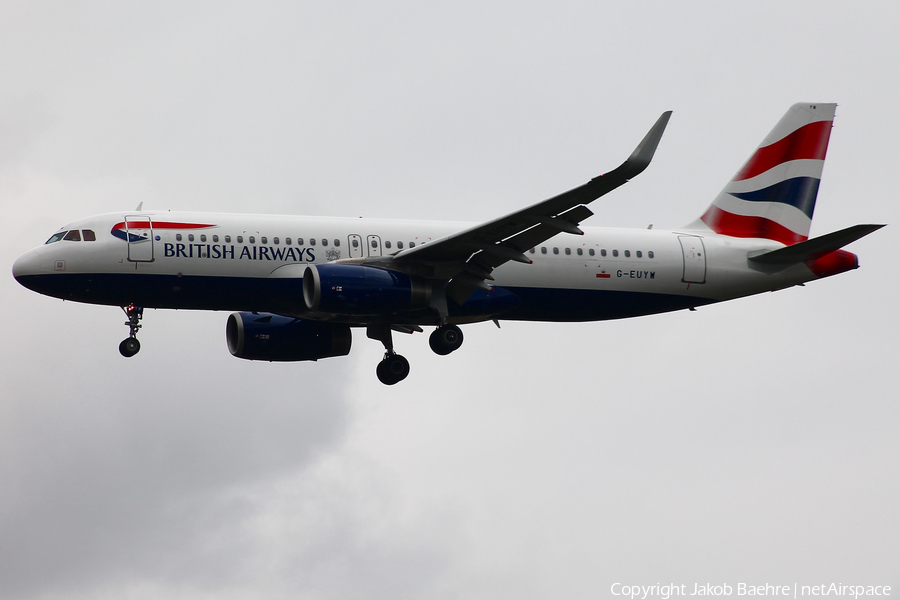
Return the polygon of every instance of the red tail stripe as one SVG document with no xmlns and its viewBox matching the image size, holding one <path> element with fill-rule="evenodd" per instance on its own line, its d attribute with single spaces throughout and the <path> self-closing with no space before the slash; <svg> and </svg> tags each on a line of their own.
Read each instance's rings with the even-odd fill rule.
<svg viewBox="0 0 900 600">
<path fill-rule="evenodd" d="M 808 239 L 807 237 L 796 233 L 772 220 L 763 217 L 738 215 L 711 206 L 700 219 L 718 234 L 744 238 L 761 238 L 775 240 L 787 245 L 791 245 Z"/>
<path fill-rule="evenodd" d="M 788 161 L 803 159 L 817 159 L 821 160 L 825 158 L 832 125 L 832 121 L 820 121 L 808 124 L 796 130 L 775 143 L 759 148 L 747 162 L 735 177 L 734 181 L 745 180 L 765 172 L 774 167 Z"/>
</svg>

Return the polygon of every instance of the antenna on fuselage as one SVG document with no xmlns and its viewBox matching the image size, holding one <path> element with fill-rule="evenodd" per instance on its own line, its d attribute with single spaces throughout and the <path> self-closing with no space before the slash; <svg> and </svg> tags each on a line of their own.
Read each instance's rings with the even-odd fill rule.
<svg viewBox="0 0 900 600">
<path fill-rule="evenodd" d="M 142 210 L 143 202 L 140 202 L 136 209 L 134 210 L 137 212 L 141 212 Z"/>
</svg>

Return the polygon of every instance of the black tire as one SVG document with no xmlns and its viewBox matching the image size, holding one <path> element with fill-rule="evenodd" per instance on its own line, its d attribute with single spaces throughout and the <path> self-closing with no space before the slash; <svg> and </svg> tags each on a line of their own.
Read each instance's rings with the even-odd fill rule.
<svg viewBox="0 0 900 600">
<path fill-rule="evenodd" d="M 376 373 L 377 377 L 383 384 L 388 385 L 392 385 L 390 375 L 386 369 L 386 358 L 378 363 L 376 369 Z"/>
<path fill-rule="evenodd" d="M 140 349 L 140 342 L 135 337 L 129 337 L 122 341 L 119 346 L 120 354 L 124 357 L 129 358 L 137 354 Z"/>
<path fill-rule="evenodd" d="M 461 329 L 455 325 L 445 325 L 435 329 L 429 339 L 429 343 L 432 350 L 439 355 L 446 355 L 458 349 L 463 344 L 463 334 Z"/>
<path fill-rule="evenodd" d="M 393 385 L 405 379 L 411 370 L 408 361 L 403 356 L 396 354 L 387 357 L 380 362 L 376 369 L 376 374 L 381 382 L 387 385 Z"/>
</svg>

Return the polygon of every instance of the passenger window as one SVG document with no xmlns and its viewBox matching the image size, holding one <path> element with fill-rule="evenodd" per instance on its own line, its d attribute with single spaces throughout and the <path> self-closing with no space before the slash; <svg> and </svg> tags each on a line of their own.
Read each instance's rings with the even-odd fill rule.
<svg viewBox="0 0 900 600">
<path fill-rule="evenodd" d="M 178 233 L 177 235 L 176 233 L 176 241 L 182 241 L 182 234 Z"/>
<path fill-rule="evenodd" d="M 290 237 L 286 237 L 288 238 L 285 238 L 285 244 L 290 246 L 292 243 L 292 241 Z"/>
<path fill-rule="evenodd" d="M 63 239 L 67 241 L 81 241 L 80 231 L 76 230 L 72 230 L 65 234 Z"/>
<path fill-rule="evenodd" d="M 243 243 L 243 237 L 241 236 L 237 236 L 236 241 L 237 239 L 237 243 Z"/>
<path fill-rule="evenodd" d="M 358 240 L 357 239 L 353 239 L 352 242 L 352 247 L 354 248 L 358 248 L 359 244 Z"/>
<path fill-rule="evenodd" d="M 636 251 L 636 256 L 637 258 L 641 258 L 642 256 L 642 251 Z"/>
<path fill-rule="evenodd" d="M 267 244 L 267 237 L 263 236 L 261 238 L 261 243 L 263 244 Z"/>
<path fill-rule="evenodd" d="M 314 246 L 316 245 L 316 240 L 313 238 L 312 237 L 309 241 L 309 245 Z"/>
<path fill-rule="evenodd" d="M 87 229 L 82 231 L 84 241 L 96 241 L 95 231 Z"/>
<path fill-rule="evenodd" d="M 618 257 L 618 250 L 614 249 L 612 252 L 613 257 Z"/>
<path fill-rule="evenodd" d="M 541 253 L 543 254 L 547 254 L 547 248 L 545 247 L 541 247 Z"/>
<path fill-rule="evenodd" d="M 63 239 L 67 232 L 60 232 L 55 234 L 49 238 L 45 244 L 48 244 L 56 242 L 62 239 Z"/>
<path fill-rule="evenodd" d="M 297 241 L 297 245 L 302 246 L 304 245 L 304 239 L 302 238 L 298 238 Z"/>
<path fill-rule="evenodd" d="M 279 245 L 280 242 L 278 237 L 274 237 L 273 239 L 273 243 L 276 245 Z"/>
<path fill-rule="evenodd" d="M 415 242 L 410 242 L 409 244 L 409 248 L 414 248 L 415 246 Z"/>
<path fill-rule="evenodd" d="M 339 247 L 340 245 L 340 240 L 338 239 L 334 239 L 334 245 L 335 247 Z"/>
<path fill-rule="evenodd" d="M 205 234 L 202 234 L 200 237 L 200 241 L 202 242 L 206 242 L 207 240 L 207 238 Z"/>
<path fill-rule="evenodd" d="M 378 247 L 378 243 L 376 239 L 372 239 L 371 242 L 371 246 L 373 249 Z"/>
<path fill-rule="evenodd" d="M 193 234 L 189 234 L 188 236 L 188 240 L 191 242 L 193 242 L 195 238 Z"/>
<path fill-rule="evenodd" d="M 595 255 L 595 251 L 592 247 L 590 250 L 589 248 L 589 254 L 590 256 L 594 256 Z M 602 254 L 605 255 L 605 251 L 601 251 Z"/>
<path fill-rule="evenodd" d="M 226 235 L 224 238 L 224 239 L 226 243 L 230 243 L 231 242 L 231 238 L 230 235 Z"/>
<path fill-rule="evenodd" d="M 655 258 L 654 257 L 654 252 L 652 251 L 648 251 L 648 257 L 651 259 Z"/>
<path fill-rule="evenodd" d="M 606 249 L 601 249 L 601 251 L 600 252 L 603 257 L 607 256 L 607 253 Z"/>
<path fill-rule="evenodd" d="M 559 250 L 558 247 L 554 247 L 553 250 L 553 254 L 557 255 L 559 254 Z"/>
<path fill-rule="evenodd" d="M 565 254 L 567 255 L 571 255 L 571 249 L 567 247 L 566 249 L 565 247 Z"/>
<path fill-rule="evenodd" d="M 630 257 L 630 252 L 629 250 L 625 250 L 624 252 L 624 256 L 626 257 Z"/>
<path fill-rule="evenodd" d="M 256 243 L 255 236 L 249 236 L 249 242 L 250 244 L 254 244 Z"/>
<path fill-rule="evenodd" d="M 397 244 L 398 249 L 403 249 L 404 245 L 402 241 L 398 241 Z"/>
<path fill-rule="evenodd" d="M 214 235 L 212 236 L 212 240 L 214 243 L 218 243 L 219 239 L 219 237 L 218 235 Z"/>
<path fill-rule="evenodd" d="M 576 251 L 579 256 L 583 255 L 583 250 L 580 248 L 579 247 Z"/>
<path fill-rule="evenodd" d="M 531 248 L 529 251 L 529 253 L 534 254 L 536 253 L 536 249 L 535 248 Z"/>
<path fill-rule="evenodd" d="M 390 249 L 391 247 L 391 242 L 389 241 L 385 241 L 385 248 Z"/>
<path fill-rule="evenodd" d="M 322 245 L 323 247 L 327 247 L 328 245 L 328 240 L 326 239 L 322 239 Z"/>
</svg>

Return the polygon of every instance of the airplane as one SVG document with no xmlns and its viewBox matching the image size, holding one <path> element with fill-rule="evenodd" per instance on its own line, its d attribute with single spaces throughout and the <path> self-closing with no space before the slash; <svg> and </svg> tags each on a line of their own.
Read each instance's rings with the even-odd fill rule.
<svg viewBox="0 0 900 600">
<path fill-rule="evenodd" d="M 652 159 L 672 113 L 664 112 L 624 163 L 578 187 L 484 224 L 469 224 L 402 220 L 176 212 L 135 210 L 94 216 L 63 226 L 41 246 L 21 256 L 13 265 L 14 279 L 33 291 L 64 300 L 122 307 L 130 335 L 118 346 L 123 357 L 133 357 L 141 349 L 137 337 L 145 308 L 235 311 L 226 320 L 226 339 L 229 352 L 238 358 L 267 361 L 311 361 L 350 354 L 352 327 L 365 328 L 367 337 L 382 342 L 386 351 L 375 372 L 382 383 L 392 386 L 409 376 L 409 362 L 393 350 L 392 332 L 412 334 L 434 326 L 428 342 L 435 353 L 444 356 L 459 349 L 464 339 L 460 324 L 502 320 L 580 322 L 624 318 L 686 309 L 803 284 L 858 268 L 858 256 L 841 248 L 885 225 L 858 225 L 810 239 L 809 234 L 836 104 L 798 103 L 789 110 L 700 217 L 683 227 L 671 230 L 580 227 L 593 213 L 587 205 L 643 172 Z"/>
</svg>

